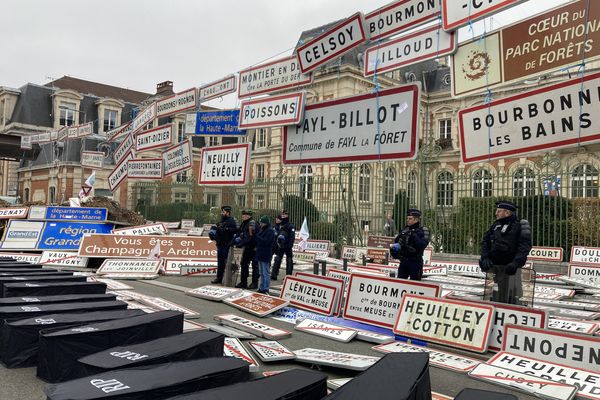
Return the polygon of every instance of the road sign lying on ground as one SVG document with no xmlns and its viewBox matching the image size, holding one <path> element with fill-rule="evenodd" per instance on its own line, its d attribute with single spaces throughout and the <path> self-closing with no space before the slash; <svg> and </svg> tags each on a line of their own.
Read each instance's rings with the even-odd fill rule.
<svg viewBox="0 0 600 400">
<path fill-rule="evenodd" d="M 286 338 L 291 336 L 291 332 L 287 331 L 256 321 L 232 314 L 220 314 L 214 316 L 214 319 L 218 321 L 222 324 L 228 326 L 254 334 L 264 338 L 276 340 Z"/>
<path fill-rule="evenodd" d="M 301 362 L 318 365 L 323 365 L 352 370 L 363 371 L 367 369 L 378 361 L 380 357 L 374 357 L 326 350 L 322 349 L 308 348 L 297 350 L 295 350 L 296 357 L 296 361 Z"/>
<path fill-rule="evenodd" d="M 359 333 L 355 329 L 327 323 L 306 318 L 300 322 L 295 326 L 295 329 L 301 331 L 311 334 L 346 343 L 352 340 Z"/>
<path fill-rule="evenodd" d="M 224 346 L 224 351 L 223 355 L 226 357 L 233 357 L 241 359 L 249 363 L 250 365 L 249 370 L 252 372 L 257 372 L 259 369 L 259 364 L 255 358 L 248 352 L 238 338 L 225 337 Z"/>
<path fill-rule="evenodd" d="M 221 301 L 230 296 L 237 294 L 241 291 L 240 289 L 217 286 L 208 285 L 192 289 L 185 292 L 188 295 L 209 300 L 217 301 Z"/>
<path fill-rule="evenodd" d="M 290 350 L 278 342 L 276 341 L 251 341 L 247 343 L 251 346 L 250 347 L 257 355 L 263 362 L 270 362 L 277 361 L 290 360 L 295 358 L 295 354 Z"/>
</svg>

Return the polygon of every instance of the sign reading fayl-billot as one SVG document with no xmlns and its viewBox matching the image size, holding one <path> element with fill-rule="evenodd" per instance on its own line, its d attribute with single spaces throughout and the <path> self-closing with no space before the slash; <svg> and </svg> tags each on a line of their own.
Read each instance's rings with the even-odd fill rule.
<svg viewBox="0 0 600 400">
<path fill-rule="evenodd" d="M 239 144 L 206 148 L 202 152 L 202 159 L 200 165 L 199 177 L 198 184 L 223 185 L 245 185 L 247 181 L 250 151 L 250 144 Z"/>
<path fill-rule="evenodd" d="M 305 107 L 305 118 L 299 126 L 286 126 L 284 132 L 284 163 L 291 164 L 349 162 L 372 160 L 412 159 L 416 158 L 420 92 L 419 85 L 412 84 L 379 91 L 372 94 L 366 94 L 309 105 Z"/>
</svg>

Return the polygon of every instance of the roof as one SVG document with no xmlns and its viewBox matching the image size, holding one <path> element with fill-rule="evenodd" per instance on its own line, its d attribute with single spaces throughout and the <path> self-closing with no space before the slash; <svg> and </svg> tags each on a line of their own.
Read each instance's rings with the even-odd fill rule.
<svg viewBox="0 0 600 400">
<path fill-rule="evenodd" d="M 51 114 L 52 106 L 52 97 L 53 89 L 31 84 L 27 84 L 20 88 L 21 92 L 17 101 L 9 123 L 20 123 L 46 127 L 53 127 L 53 121 Z"/>
<path fill-rule="evenodd" d="M 136 104 L 140 103 L 152 95 L 151 94 L 132 90 L 104 84 L 88 81 L 67 76 L 63 76 L 63 77 L 48 83 L 44 86 L 65 89 L 70 89 L 82 94 L 89 94 L 94 96 L 118 99 L 123 101 Z"/>
</svg>

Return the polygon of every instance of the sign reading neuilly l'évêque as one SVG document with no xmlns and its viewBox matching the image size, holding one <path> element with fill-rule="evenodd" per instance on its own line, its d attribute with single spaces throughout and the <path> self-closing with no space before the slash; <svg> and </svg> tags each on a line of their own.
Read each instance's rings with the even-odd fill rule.
<svg viewBox="0 0 600 400">
<path fill-rule="evenodd" d="M 284 131 L 284 164 L 295 164 L 341 162 L 369 160 L 412 159 L 416 156 L 419 101 L 419 85 L 411 84 L 376 92 L 372 94 L 366 94 L 309 105 L 305 107 L 304 121 L 299 126 L 285 126 Z"/>
<path fill-rule="evenodd" d="M 157 103 L 157 117 L 160 118 L 190 110 L 194 110 L 196 107 L 196 88 L 192 88 L 185 91 L 181 92 L 160 100 Z"/>
<path fill-rule="evenodd" d="M 109 274 L 113 275 L 120 274 L 144 274 L 157 275 L 161 262 L 160 260 L 137 260 L 129 259 L 131 260 L 124 259 L 116 260 L 106 259 L 96 273 L 100 275 L 105 275 Z"/>
<path fill-rule="evenodd" d="M 600 264 L 600 248 L 589 247 L 579 246 L 573 246 L 571 250 L 571 258 L 569 262 L 579 264 Z"/>
<path fill-rule="evenodd" d="M 133 159 L 128 161 L 127 172 L 128 178 L 132 179 L 147 180 L 158 180 L 162 179 L 163 169 L 163 158 L 149 158 L 147 159 Z"/>
<path fill-rule="evenodd" d="M 305 92 L 294 93 L 267 97 L 254 100 L 243 101 L 240 108 L 239 129 L 247 129 L 286 125 L 297 125 L 302 121 L 305 97 Z"/>
<path fill-rule="evenodd" d="M 200 185 L 204 184 L 211 185 L 246 185 L 249 170 L 250 148 L 250 143 L 203 148 L 198 181 Z"/>
<path fill-rule="evenodd" d="M 260 94 L 268 93 L 281 90 L 292 87 L 296 88 L 302 85 L 310 84 L 312 81 L 312 74 L 302 74 L 299 67 L 296 55 L 248 68 L 239 72 L 238 97 L 241 99 Z"/>
<path fill-rule="evenodd" d="M 401 300 L 406 294 L 415 293 L 435 297 L 440 295 L 440 287 L 436 284 L 374 276 L 361 273 L 353 273 L 350 278 L 349 288 L 343 314 L 344 318 L 373 325 L 392 328 L 396 319 Z"/>
<path fill-rule="evenodd" d="M 111 233 L 118 235 L 166 235 L 168 232 L 168 230 L 163 223 L 156 223 L 152 224 L 117 229 L 113 229 Z"/>
<path fill-rule="evenodd" d="M 371 41 L 373 41 L 402 32 L 438 18 L 441 12 L 441 0 L 397 0 L 374 11 L 369 13 L 365 17 L 365 24 Z"/>
<path fill-rule="evenodd" d="M 79 249 L 79 256 L 87 257 L 108 258 L 125 258 L 130 257 L 139 258 L 148 257 L 157 244 L 160 243 L 160 258 L 185 259 L 192 259 L 216 262 L 216 248 L 209 238 L 201 237 L 175 236 L 159 237 L 155 236 L 107 235 L 92 234 L 83 236 Z"/>
<path fill-rule="evenodd" d="M 235 75 L 231 74 L 224 78 L 202 86 L 199 89 L 199 98 L 201 102 L 203 102 L 232 93 L 236 91 L 236 80 Z"/>
<path fill-rule="evenodd" d="M 182 171 L 192 168 L 192 164 L 193 160 L 192 155 L 192 148 L 191 141 L 188 139 L 163 151 L 162 155 L 164 168 L 164 177 L 167 177 Z"/>
<path fill-rule="evenodd" d="M 462 159 L 466 163 L 498 158 L 573 146 L 579 144 L 592 143 L 600 140 L 600 116 L 596 111 L 600 106 L 600 73 L 595 73 L 576 80 L 570 80 L 513 96 L 494 101 L 488 104 L 464 109 L 459 112 L 459 119 Z"/>
<path fill-rule="evenodd" d="M 290 302 L 290 304 L 296 307 L 313 311 L 320 314 L 331 315 L 334 313 L 335 302 L 338 297 L 337 288 L 334 286 L 312 282 L 305 279 L 286 275 L 281 293 L 281 298 Z"/>
<path fill-rule="evenodd" d="M 408 294 L 403 297 L 394 329 L 394 333 L 404 336 L 435 342 L 450 346 L 483 353 L 487 351 L 490 329 L 494 313 L 494 306 L 456 300 L 438 299 Z"/>
<path fill-rule="evenodd" d="M 173 124 L 167 124 L 140 132 L 135 137 L 135 148 L 136 152 L 141 152 L 159 148 L 171 146 L 173 138 L 172 130 Z"/>
</svg>

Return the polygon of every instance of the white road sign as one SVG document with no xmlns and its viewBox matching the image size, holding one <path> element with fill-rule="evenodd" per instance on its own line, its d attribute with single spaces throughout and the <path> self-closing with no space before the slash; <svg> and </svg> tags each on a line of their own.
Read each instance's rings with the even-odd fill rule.
<svg viewBox="0 0 600 400">
<path fill-rule="evenodd" d="M 183 312 L 185 318 L 196 318 L 200 315 L 195 311 L 165 299 L 157 297 L 151 297 L 147 296 L 149 297 L 144 297 L 139 300 L 140 302 L 157 310 L 163 311 L 167 310 Z"/>
<path fill-rule="evenodd" d="M 133 159 L 128 161 L 127 171 L 128 177 L 132 179 L 147 180 L 160 180 L 164 177 L 162 176 L 163 170 L 163 158 L 148 158 L 146 159 Z"/>
<path fill-rule="evenodd" d="M 192 168 L 193 159 L 192 156 L 192 148 L 191 141 L 188 139 L 163 151 L 162 156 L 164 163 L 164 177 L 167 177 L 182 171 Z"/>
<path fill-rule="evenodd" d="M 600 264 L 600 248 L 589 247 L 579 246 L 573 246 L 571 250 L 571 258 L 569 262 L 579 264 Z"/>
<path fill-rule="evenodd" d="M 83 257 L 79 257 L 76 252 L 52 251 L 44 251 L 39 261 L 39 263 L 43 264 L 47 266 L 63 266 L 78 267 L 83 268 L 87 267 L 88 262 L 88 258 Z"/>
<path fill-rule="evenodd" d="M 163 235 L 168 233 L 168 230 L 163 223 L 156 223 L 152 224 L 129 227 L 125 228 L 113 229 L 111 233 L 117 235 Z"/>
<path fill-rule="evenodd" d="M 326 163 L 373 160 L 412 159 L 416 157 L 420 91 L 419 85 L 411 84 L 394 88 L 382 90 L 377 93 L 366 94 L 309 105 L 305 107 L 304 120 L 300 126 L 284 126 L 284 164 Z"/>
<path fill-rule="evenodd" d="M 296 272 L 295 275 L 296 276 L 306 280 L 336 287 L 338 295 L 336 302 L 334 314 L 337 315 L 339 314 L 345 291 L 345 280 L 341 279 L 333 278 L 334 277 L 316 275 L 312 273 L 300 272 Z"/>
<path fill-rule="evenodd" d="M 198 179 L 199 185 L 246 185 L 249 171 L 250 147 L 249 143 L 203 148 Z"/>
<path fill-rule="evenodd" d="M 197 274 L 197 275 L 202 276 L 211 276 L 215 274 L 211 271 L 215 267 L 212 262 L 208 262 L 205 260 L 192 260 L 194 259 L 186 260 L 174 260 L 165 259 L 163 264 L 163 268 L 165 275 L 186 275 L 191 273 L 186 271 L 186 274 L 182 274 L 181 267 L 190 267 L 197 268 L 198 271 L 192 271 L 191 274 L 196 276 L 194 273 L 206 268 L 211 268 L 210 274 L 204 274 L 201 272 Z"/>
<path fill-rule="evenodd" d="M 322 349 L 308 348 L 297 350 L 293 352 L 296 354 L 296 361 L 301 362 L 319 365 L 325 365 L 340 368 L 360 371 L 364 371 L 377 362 L 380 358 L 374 357 L 326 350 Z"/>
<path fill-rule="evenodd" d="M 106 131 L 106 136 L 109 141 L 114 141 L 122 137 L 122 136 L 129 135 L 131 132 L 131 122 L 126 123 L 107 132 Z"/>
<path fill-rule="evenodd" d="M 39 263 L 41 257 L 39 254 L 23 253 L 6 253 L 2 252 L 4 253 L 0 253 L 0 259 L 3 258 L 10 257 L 8 258 L 13 258 L 18 261 L 22 261 L 32 263 Z"/>
<path fill-rule="evenodd" d="M 156 106 L 157 108 L 157 117 L 159 118 L 184 112 L 188 110 L 196 110 L 196 88 L 192 88 L 158 101 Z"/>
<path fill-rule="evenodd" d="M 590 321 L 574 319 L 557 316 L 554 316 L 549 318 L 548 327 L 550 329 L 559 330 L 582 334 L 593 335 L 600 327 L 600 322 L 594 321 Z"/>
<path fill-rule="evenodd" d="M 488 0 L 484 1 L 474 0 L 443 0 L 442 6 L 443 26 L 445 30 L 450 31 L 458 28 L 504 10 L 526 0 Z"/>
<path fill-rule="evenodd" d="M 128 173 L 128 161 L 135 158 L 130 150 L 125 156 L 120 163 L 115 167 L 111 173 L 108 178 L 109 188 L 113 193 L 118 187 L 128 176 L 127 171 Z"/>
<path fill-rule="evenodd" d="M 302 74 L 295 55 L 268 63 L 246 69 L 239 72 L 238 97 L 241 99 L 256 95 L 278 91 L 289 88 L 295 88 L 304 85 L 312 83 L 312 74 Z"/>
<path fill-rule="evenodd" d="M 167 124 L 138 133 L 135 137 L 135 148 L 136 152 L 140 152 L 171 146 L 173 141 L 173 131 L 172 133 L 173 124 Z"/>
<path fill-rule="evenodd" d="M 299 322 L 295 327 L 296 330 L 302 331 L 311 334 L 346 343 L 351 341 L 358 333 L 356 329 L 332 324 L 306 318 Z"/>
<path fill-rule="evenodd" d="M 527 258 L 533 261 L 537 260 L 544 261 L 553 261 L 558 262 L 562 261 L 563 257 L 563 248 L 559 247 L 543 247 L 535 246 L 531 248 L 531 249 Z"/>
<path fill-rule="evenodd" d="M 224 351 L 223 355 L 227 357 L 235 357 L 244 360 L 250 364 L 249 370 L 252 372 L 257 372 L 259 369 L 259 364 L 257 360 L 249 353 L 240 341 L 240 340 L 236 338 L 226 337 L 224 344 Z"/>
<path fill-rule="evenodd" d="M 27 218 L 28 210 L 29 212 L 29 207 L 11 207 L 7 208 L 0 208 L 0 219 L 16 219 Z"/>
<path fill-rule="evenodd" d="M 152 104 L 142 111 L 132 120 L 131 127 L 131 135 L 135 134 L 145 126 L 152 122 L 156 117 L 156 103 L 152 103 Z"/>
<path fill-rule="evenodd" d="M 119 164 L 128 153 L 133 151 L 135 146 L 133 136 L 128 134 L 124 137 L 123 141 L 119 144 L 115 151 L 113 155 L 115 164 Z"/>
<path fill-rule="evenodd" d="M 82 166 L 84 166 L 99 169 L 103 167 L 103 161 L 105 156 L 103 152 L 86 151 L 82 151 L 81 156 L 81 162 Z"/>
<path fill-rule="evenodd" d="M 290 350 L 278 342 L 276 341 L 251 341 L 247 343 L 251 346 L 250 347 L 257 355 L 263 362 L 269 362 L 286 360 L 290 360 L 295 358 L 295 354 Z"/>
<path fill-rule="evenodd" d="M 296 307 L 309 310 L 320 314 L 331 315 L 334 313 L 336 300 L 338 296 L 337 288 L 335 286 L 312 282 L 304 279 L 291 276 L 286 276 L 284 280 L 283 287 L 280 297 L 290 302 L 290 304 Z"/>
<path fill-rule="evenodd" d="M 236 78 L 233 74 L 214 82 L 204 85 L 199 88 L 199 98 L 200 102 L 205 102 L 209 100 L 223 96 L 232 93 L 236 91 Z"/>
<path fill-rule="evenodd" d="M 160 260 L 136 260 L 114 259 L 105 259 L 101 266 L 96 272 L 99 275 L 133 274 L 132 273 L 138 274 L 144 274 L 157 275 L 161 262 Z"/>
<path fill-rule="evenodd" d="M 431 260 L 431 267 L 445 267 L 448 275 L 457 275 L 470 276 L 480 278 L 485 278 L 486 274 L 482 271 L 477 263 L 467 262 L 445 261 Z"/>
<path fill-rule="evenodd" d="M 294 93 L 274 96 L 270 96 L 254 100 L 249 100 L 243 101 L 240 107 L 240 115 L 238 127 L 240 130 L 256 128 L 262 128 L 274 126 L 291 125 L 297 125 L 302 121 L 305 98 L 305 92 Z"/>
<path fill-rule="evenodd" d="M 214 316 L 214 319 L 220 322 L 221 324 L 252 333 L 258 336 L 274 340 L 286 338 L 291 336 L 291 332 L 287 331 L 253 320 L 232 314 L 221 314 Z"/>
<path fill-rule="evenodd" d="M 371 41 L 373 41 L 402 32 L 438 18 L 441 13 L 441 0 L 398 0 L 369 13 L 365 17 L 365 23 Z"/>
<path fill-rule="evenodd" d="M 568 277 L 580 279 L 590 282 L 592 284 L 600 287 L 600 264 L 590 265 L 585 265 L 569 264 Z"/>
<path fill-rule="evenodd" d="M 93 122 L 88 122 L 77 127 L 77 137 L 83 137 L 88 136 L 93 134 Z"/>
<path fill-rule="evenodd" d="M 217 286 L 206 285 L 198 288 L 191 289 L 185 292 L 186 294 L 191 296 L 205 299 L 215 301 L 221 301 L 228 297 L 236 294 L 242 291 L 239 289 Z"/>
</svg>

